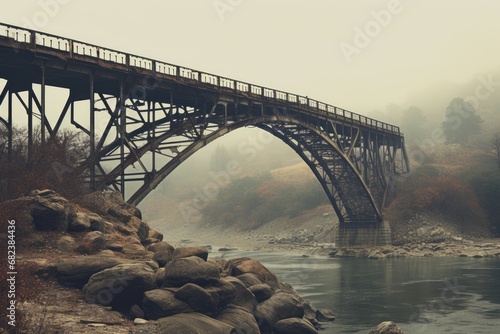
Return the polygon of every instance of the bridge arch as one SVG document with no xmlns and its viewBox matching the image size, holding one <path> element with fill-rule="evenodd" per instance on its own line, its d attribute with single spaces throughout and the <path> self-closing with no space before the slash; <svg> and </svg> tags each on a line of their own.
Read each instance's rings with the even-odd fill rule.
<svg viewBox="0 0 500 334">
<path fill-rule="evenodd" d="M 157 171 L 145 178 L 144 183 L 129 199 L 130 203 L 137 205 L 169 175 L 174 170 L 196 152 L 221 137 L 239 128 L 254 126 L 275 136 L 281 140 L 294 150 L 310 168 L 322 186 L 338 217 L 341 222 L 349 221 L 378 222 L 382 220 L 382 216 L 368 187 L 354 165 L 344 151 L 325 133 L 316 127 L 291 116 L 277 115 L 263 115 L 234 122 L 221 127 L 208 135 L 195 138 L 189 146 L 180 152 Z M 123 168 L 140 160 L 141 155 L 149 150 L 151 146 L 161 146 L 162 142 L 179 133 L 187 130 L 192 126 L 186 122 L 182 128 L 178 128 L 159 137 L 155 142 L 129 154 L 125 160 L 126 164 L 118 167 L 118 169 L 108 174 L 108 178 L 121 173 L 120 168 Z M 222 105 L 218 104 L 214 110 Z M 105 151 L 110 149 L 105 147 Z"/>
</svg>

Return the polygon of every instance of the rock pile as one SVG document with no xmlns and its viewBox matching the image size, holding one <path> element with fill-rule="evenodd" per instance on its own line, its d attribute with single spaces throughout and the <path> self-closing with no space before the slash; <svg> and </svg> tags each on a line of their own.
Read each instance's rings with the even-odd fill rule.
<svg viewBox="0 0 500 334">
<path fill-rule="evenodd" d="M 332 321 L 336 318 L 329 310 L 317 310 L 301 297 L 288 285 L 279 282 L 274 274 L 257 261 L 249 258 L 216 261 L 209 258 L 207 249 L 202 247 L 174 247 L 163 240 L 163 235 L 142 221 L 140 210 L 126 203 L 118 192 L 95 192 L 82 197 L 79 205 L 71 203 L 51 190 L 36 190 L 14 201 L 24 210 L 21 214 L 39 230 L 61 231 L 63 235 L 53 243 L 60 252 L 73 255 L 49 265 L 39 272 L 40 275 L 54 275 L 63 284 L 83 289 L 85 300 L 89 303 L 110 306 L 131 318 L 137 326 L 151 320 L 157 322 L 159 333 L 305 333 L 317 333 L 321 321 Z"/>
</svg>

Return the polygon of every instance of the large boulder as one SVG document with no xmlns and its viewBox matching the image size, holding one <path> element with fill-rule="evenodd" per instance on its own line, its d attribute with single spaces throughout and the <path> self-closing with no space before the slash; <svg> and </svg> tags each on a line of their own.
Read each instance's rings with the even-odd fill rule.
<svg viewBox="0 0 500 334">
<path fill-rule="evenodd" d="M 140 210 L 136 207 L 124 201 L 123 197 L 121 193 L 117 191 L 114 191 L 110 192 L 104 192 L 103 195 L 104 198 L 110 206 L 117 208 L 119 208 L 124 211 L 128 214 L 132 216 L 134 216 L 140 219 L 142 219 L 142 214 Z"/>
<path fill-rule="evenodd" d="M 219 314 L 216 319 L 232 326 L 236 329 L 236 333 L 241 334 L 260 334 L 260 330 L 256 320 L 252 313 L 246 309 L 235 305 L 230 305 L 221 312 Z"/>
<path fill-rule="evenodd" d="M 262 302 L 268 299 L 272 296 L 274 292 L 272 288 L 269 285 L 265 284 L 260 284 L 252 286 L 249 289 L 255 296 L 258 302 Z"/>
<path fill-rule="evenodd" d="M 230 302 L 234 305 L 239 306 L 243 308 L 249 312 L 253 312 L 258 303 L 255 296 L 237 277 L 228 276 L 220 280 L 229 284 L 234 288 L 235 292 L 235 296 Z"/>
<path fill-rule="evenodd" d="M 231 275 L 236 276 L 248 273 L 252 273 L 256 275 L 262 283 L 265 283 L 274 288 L 278 286 L 278 281 L 275 275 L 270 271 L 263 265 L 258 261 L 253 259 L 247 258 L 239 258 L 239 259 L 228 260 L 228 270 Z"/>
<path fill-rule="evenodd" d="M 56 243 L 56 246 L 59 251 L 64 252 L 72 252 L 76 250 L 77 246 L 74 238 L 73 237 L 66 235 L 68 236 L 63 236 L 58 239 Z"/>
<path fill-rule="evenodd" d="M 395 322 L 390 321 L 386 321 L 381 323 L 370 331 L 369 334 L 404 334 L 404 333 L 401 328 L 398 327 Z"/>
<path fill-rule="evenodd" d="M 122 248 L 121 252 L 129 258 L 130 258 L 138 260 L 149 260 L 153 259 L 153 253 L 148 251 L 139 242 L 137 243 L 125 243 L 122 247 Z"/>
<path fill-rule="evenodd" d="M 78 201 L 81 205 L 94 212 L 100 215 L 106 215 L 110 204 L 105 198 L 103 193 L 100 191 L 96 191 L 91 193 L 83 195 Z"/>
<path fill-rule="evenodd" d="M 180 300 L 175 297 L 175 290 L 163 288 L 164 289 L 156 289 L 145 292 L 142 303 L 142 310 L 144 311 L 146 319 L 156 319 L 173 315 L 178 313 L 195 312 L 187 303 Z"/>
<path fill-rule="evenodd" d="M 193 283 L 204 286 L 219 280 L 219 271 L 215 265 L 206 262 L 200 258 L 192 255 L 191 257 L 175 259 L 170 262 L 165 266 L 166 270 L 166 274 L 163 283 L 163 287 L 180 287 L 188 283 Z"/>
<path fill-rule="evenodd" d="M 238 294 L 237 289 L 230 283 L 223 279 L 219 280 L 219 281 L 215 282 L 209 286 L 205 287 L 205 290 L 211 295 L 215 302 L 221 309 L 230 303 L 233 303 Z"/>
<path fill-rule="evenodd" d="M 165 264 L 171 260 L 174 252 L 174 247 L 166 242 L 158 242 L 151 245 L 147 248 L 147 250 L 153 253 L 153 260 L 155 260 L 160 266 L 164 266 Z"/>
<path fill-rule="evenodd" d="M 155 240 L 155 242 L 157 242 L 162 241 L 164 236 L 163 235 L 162 233 L 150 227 L 148 237 L 150 239 Z"/>
<path fill-rule="evenodd" d="M 256 274 L 250 273 L 245 273 L 247 274 L 238 275 L 237 279 L 238 278 L 247 288 L 253 287 L 251 286 L 260 285 L 264 283 L 258 278 Z"/>
<path fill-rule="evenodd" d="M 192 283 L 188 283 L 175 292 L 175 296 L 176 298 L 185 302 L 196 312 L 203 313 L 203 314 L 212 315 L 216 309 L 220 300 L 213 298 L 209 292 L 203 288 L 197 285 Z"/>
<path fill-rule="evenodd" d="M 127 224 L 137 235 L 141 241 L 145 240 L 148 238 L 149 234 L 149 225 L 144 222 L 138 218 L 134 216 L 131 216 Z"/>
<path fill-rule="evenodd" d="M 113 217 L 119 221 L 126 223 L 130 220 L 131 217 L 137 217 L 139 220 L 142 219 L 142 215 L 139 209 L 123 200 L 121 193 L 117 191 L 107 192 L 96 191 L 82 196 L 79 200 L 79 204 L 100 215 L 105 216 Z"/>
<path fill-rule="evenodd" d="M 296 294 L 282 291 L 278 291 L 270 298 L 257 306 L 254 312 L 254 314 L 259 323 L 262 333 L 272 333 L 275 324 L 280 320 L 288 318 L 303 318 L 304 314 L 304 307 L 303 302 Z"/>
<path fill-rule="evenodd" d="M 67 285 L 78 287 L 83 287 L 88 281 L 92 275 L 105 269 L 113 267 L 120 264 L 131 263 L 134 261 L 118 258 L 114 256 L 104 256 L 92 255 L 90 256 L 81 256 L 74 258 L 68 259 L 56 264 L 56 274 L 59 281 Z"/>
<path fill-rule="evenodd" d="M 135 263 L 133 264 L 121 264 L 97 273 L 91 276 L 88 282 L 84 287 L 85 299 L 88 303 L 95 303 L 103 305 L 110 305 L 119 309 L 129 309 L 132 305 L 140 303 L 144 292 L 156 288 L 156 283 L 155 274 L 151 267 L 143 263 Z"/>
<path fill-rule="evenodd" d="M 199 333 L 222 334 L 235 334 L 239 333 L 234 328 L 234 327 L 220 321 L 199 313 L 192 313 L 186 314 L 181 313 L 169 317 L 158 319 L 158 329 L 160 334 L 188 334 Z"/>
<path fill-rule="evenodd" d="M 38 230 L 46 230 L 65 231 L 68 229 L 69 221 L 68 219 L 71 212 L 71 206 L 68 201 L 51 190 L 34 190 L 25 197 L 22 197 L 16 200 L 24 203 L 28 206 L 28 210 L 33 218 L 33 222 Z"/>
<path fill-rule="evenodd" d="M 162 286 L 163 282 L 165 278 L 166 273 L 166 269 L 162 267 L 157 270 L 155 276 L 156 276 L 156 280 L 157 284 L 159 287 Z"/>
<path fill-rule="evenodd" d="M 204 247 L 179 247 L 174 250 L 173 255 L 173 259 L 190 257 L 192 256 L 196 256 L 204 260 L 205 261 L 207 261 L 208 257 L 208 250 Z"/>
<path fill-rule="evenodd" d="M 274 334 L 318 334 L 317 330 L 306 320 L 299 318 L 288 318 L 278 321 L 274 326 Z"/>
<path fill-rule="evenodd" d="M 88 254 L 95 253 L 106 248 L 106 240 L 104 236 L 101 232 L 97 231 L 93 231 L 87 233 L 82 240 L 79 247 L 78 248 L 82 253 L 86 253 Z"/>
<path fill-rule="evenodd" d="M 87 214 L 82 212 L 78 212 L 74 215 L 70 216 L 69 226 L 69 230 L 72 231 L 76 232 L 80 232 L 88 230 L 91 226 L 91 223 L 89 218 Z"/>
<path fill-rule="evenodd" d="M 105 234 L 110 234 L 115 233 L 115 230 L 113 224 L 107 221 L 98 215 L 94 213 L 88 214 L 88 216 L 90 223 L 90 230 L 94 231 L 98 231 Z"/>
</svg>

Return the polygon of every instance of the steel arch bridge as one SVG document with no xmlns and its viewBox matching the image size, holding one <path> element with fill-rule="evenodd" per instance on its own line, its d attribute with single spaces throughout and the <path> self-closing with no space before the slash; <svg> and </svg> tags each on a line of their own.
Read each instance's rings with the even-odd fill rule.
<svg viewBox="0 0 500 334">
<path fill-rule="evenodd" d="M 284 141 L 306 162 L 323 187 L 341 223 L 377 223 L 383 221 L 382 210 L 392 192 L 394 178 L 399 174 L 408 172 L 409 166 L 402 133 L 399 128 L 310 98 L 223 77 L 66 38 L 0 23 L 0 78 L 4 79 L 4 86 L 0 93 L 1 123 L 8 129 L 8 155 L 12 155 L 12 129 L 17 119 L 28 125 L 28 140 L 30 148 L 34 139 L 34 126 L 40 125 L 39 139 L 42 143 L 57 135 L 62 127 L 73 125 L 89 137 L 89 157 L 74 168 L 84 175 L 92 189 L 115 189 L 124 193 L 135 182 L 134 193 L 126 197 L 131 204 L 138 204 L 179 165 L 198 150 L 227 133 L 239 128 L 253 126 L 268 132 Z M 48 110 L 47 103 L 54 93 L 54 87 L 63 88 L 67 97 L 61 110 Z"/>
</svg>

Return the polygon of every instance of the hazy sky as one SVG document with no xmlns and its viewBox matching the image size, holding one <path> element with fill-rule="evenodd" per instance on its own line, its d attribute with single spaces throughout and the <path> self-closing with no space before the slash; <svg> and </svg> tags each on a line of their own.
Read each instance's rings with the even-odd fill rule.
<svg viewBox="0 0 500 334">
<path fill-rule="evenodd" d="M 468 81 L 480 72 L 487 72 L 499 67 L 500 57 L 500 0 L 385 0 L 381 1 L 313 0 L 153 0 L 132 1 L 74 0 L 3 0 L 0 21 L 23 26 L 149 57 L 307 96 L 361 113 L 366 113 L 376 108 L 382 108 L 390 102 L 403 103 L 410 93 L 421 91 L 430 85 L 443 82 L 458 83 Z"/>
</svg>

